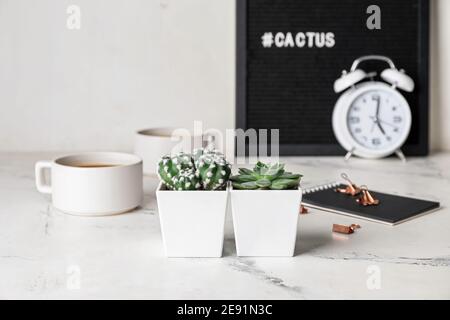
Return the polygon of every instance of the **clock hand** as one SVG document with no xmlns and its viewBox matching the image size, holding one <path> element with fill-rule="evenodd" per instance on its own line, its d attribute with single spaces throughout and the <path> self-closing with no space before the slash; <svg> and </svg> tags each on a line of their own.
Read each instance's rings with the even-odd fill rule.
<svg viewBox="0 0 450 320">
<path fill-rule="evenodd" d="M 386 135 L 385 131 L 382 126 L 381 127 L 380 121 L 378 121 L 376 122 L 380 130 L 383 134 L 384 135 Z"/>
<path fill-rule="evenodd" d="M 379 119 L 379 123 L 380 122 L 386 125 L 387 125 L 396 129 L 398 129 L 398 127 L 390 123 L 383 120 Z"/>
<path fill-rule="evenodd" d="M 377 125 L 380 130 L 383 134 L 384 135 L 386 135 L 384 128 L 381 126 L 381 122 L 383 122 L 376 117 L 371 116 L 370 118 L 374 121 L 371 131 L 372 132 L 375 125 Z"/>
<path fill-rule="evenodd" d="M 376 115 L 377 120 L 379 119 L 380 107 L 380 97 L 378 96 L 377 100 Z"/>
</svg>

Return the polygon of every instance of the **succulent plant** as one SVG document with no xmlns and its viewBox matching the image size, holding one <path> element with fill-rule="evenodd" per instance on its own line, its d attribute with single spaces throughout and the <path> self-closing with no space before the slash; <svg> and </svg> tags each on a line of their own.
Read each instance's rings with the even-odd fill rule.
<svg viewBox="0 0 450 320">
<path fill-rule="evenodd" d="M 298 174 L 294 174 L 290 172 L 286 172 L 284 169 L 284 164 L 274 163 L 276 164 L 265 164 L 259 161 L 255 166 L 253 170 L 242 168 L 239 169 L 239 174 L 231 177 L 233 188 L 244 190 L 267 190 L 265 189 L 277 190 L 294 189 L 298 187 L 302 175 Z"/>
<path fill-rule="evenodd" d="M 227 162 L 222 153 L 210 148 L 208 149 L 198 149 L 194 150 L 193 154 L 182 153 L 172 156 L 167 155 L 163 157 L 158 164 L 158 174 L 160 178 L 169 190 L 219 190 L 225 187 L 231 173 L 231 165 Z"/>
</svg>

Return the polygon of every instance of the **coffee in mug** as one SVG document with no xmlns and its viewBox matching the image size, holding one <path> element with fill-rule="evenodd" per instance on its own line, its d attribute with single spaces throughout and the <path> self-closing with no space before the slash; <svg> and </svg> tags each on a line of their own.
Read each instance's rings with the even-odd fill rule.
<svg viewBox="0 0 450 320">
<path fill-rule="evenodd" d="M 52 161 L 38 161 L 35 166 L 36 178 L 36 184 L 38 191 L 47 194 L 51 194 L 53 206 L 61 211 L 75 215 L 96 216 L 117 214 L 129 211 L 141 205 L 143 193 L 143 184 L 142 161 L 138 156 L 130 154 L 109 152 L 92 152 L 62 157 Z M 50 171 L 51 183 L 45 181 L 45 171 Z"/>
<path fill-rule="evenodd" d="M 77 164 L 79 165 L 75 165 L 75 167 L 84 168 L 96 168 L 113 167 L 117 166 L 119 165 L 111 164 Z"/>
</svg>

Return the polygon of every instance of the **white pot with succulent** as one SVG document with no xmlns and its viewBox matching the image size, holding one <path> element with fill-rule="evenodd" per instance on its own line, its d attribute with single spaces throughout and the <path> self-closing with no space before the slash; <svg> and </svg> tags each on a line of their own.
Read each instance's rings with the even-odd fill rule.
<svg viewBox="0 0 450 320">
<path fill-rule="evenodd" d="M 241 168 L 238 175 L 232 176 L 231 200 L 232 212 L 237 252 L 237 256 L 293 256 L 295 248 L 299 210 L 301 202 L 302 194 L 299 184 L 302 175 L 285 172 L 283 164 L 265 164 L 258 162 L 253 170 Z"/>
<path fill-rule="evenodd" d="M 174 156 L 164 156 L 158 164 L 158 172 L 161 182 L 156 193 L 157 197 L 162 236 L 166 255 L 170 257 L 222 257 L 224 229 L 228 193 L 226 189 L 231 172 L 231 167 L 222 154 L 214 150 L 209 149 L 205 150 L 199 149 L 192 154 L 180 153 Z"/>
</svg>

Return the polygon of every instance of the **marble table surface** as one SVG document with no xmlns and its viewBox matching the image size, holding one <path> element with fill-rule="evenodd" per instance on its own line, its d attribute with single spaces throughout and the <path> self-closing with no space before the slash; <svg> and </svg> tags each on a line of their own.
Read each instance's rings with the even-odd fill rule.
<svg viewBox="0 0 450 320">
<path fill-rule="evenodd" d="M 296 254 L 293 258 L 236 258 L 231 216 L 228 212 L 225 236 L 224 257 L 216 259 L 166 258 L 163 251 L 156 200 L 154 193 L 157 183 L 155 178 L 145 177 L 145 198 L 142 208 L 124 215 L 96 218 L 82 218 L 63 214 L 50 206 L 50 197 L 37 192 L 34 185 L 34 163 L 39 160 L 56 158 L 57 154 L 33 153 L 0 153 L 0 299 L 263 299 L 389 299 L 400 298 L 417 299 L 450 299 L 450 163 L 450 154 L 439 153 L 426 158 L 412 158 L 405 164 L 394 158 L 379 161 L 356 159 L 345 162 L 339 157 L 315 157 L 285 158 L 288 169 L 304 173 L 304 186 L 335 180 L 343 170 L 356 180 L 367 184 L 374 189 L 421 198 L 441 201 L 442 209 L 430 214 L 393 227 L 314 210 L 299 218 Z M 332 223 L 350 224 L 358 223 L 363 227 L 351 235 L 338 235 L 331 232 Z"/>
</svg>

